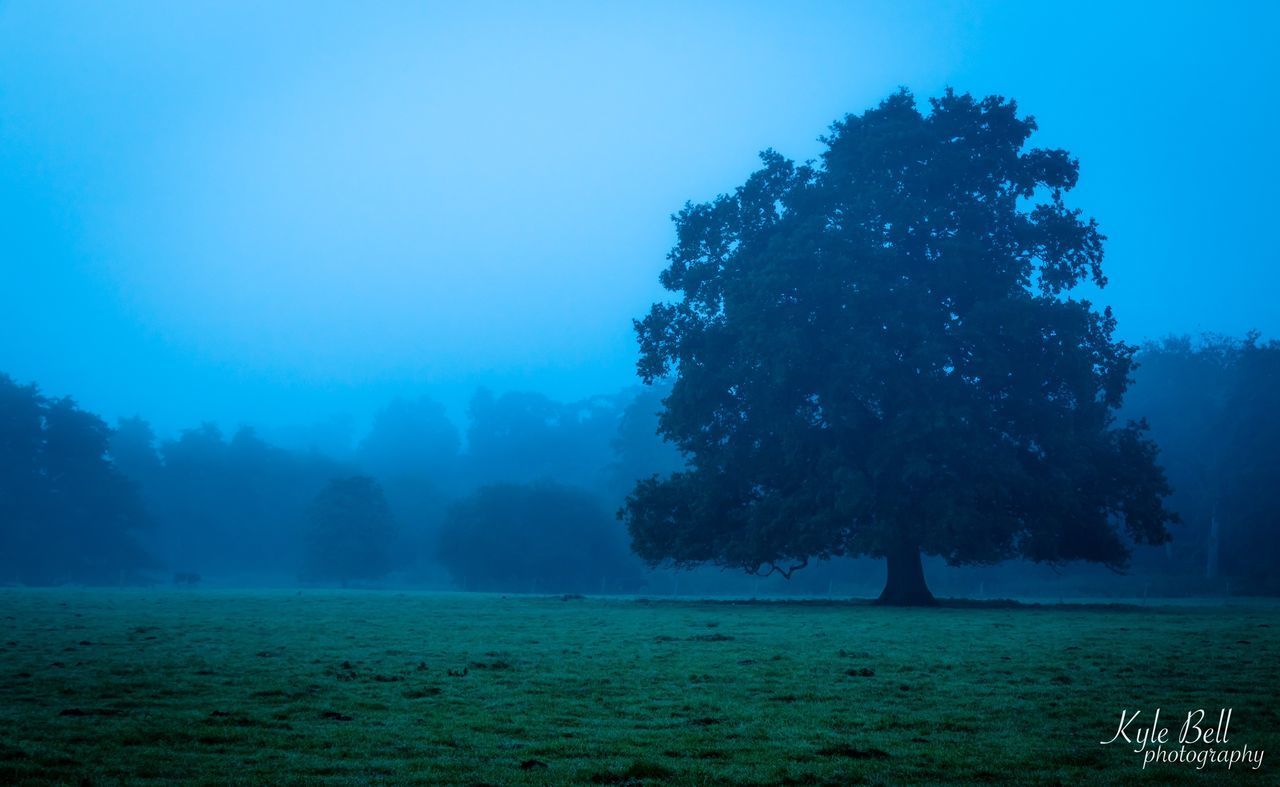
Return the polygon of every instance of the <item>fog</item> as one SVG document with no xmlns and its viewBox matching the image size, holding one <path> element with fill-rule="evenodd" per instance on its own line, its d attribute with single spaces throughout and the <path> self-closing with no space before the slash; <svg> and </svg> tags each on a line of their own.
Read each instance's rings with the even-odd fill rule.
<svg viewBox="0 0 1280 787">
<path fill-rule="evenodd" d="M 1020 3 L 594 4 L 335 4 L 119 3 L 68 10 L 46 2 L 0 4 L 0 371 L 52 398 L 66 396 L 113 427 L 112 460 L 139 488 L 155 528 L 142 539 L 156 577 L 198 572 L 206 582 L 292 583 L 305 571 L 300 527 L 328 479 L 366 474 L 377 478 L 398 534 L 393 584 L 544 591 L 534 576 L 501 582 L 447 572 L 436 560 L 440 527 L 501 520 L 505 504 L 477 493 L 498 484 L 521 484 L 519 509 L 612 520 L 637 479 L 683 466 L 674 448 L 654 436 L 660 394 L 641 386 L 634 321 L 668 294 L 658 280 L 675 238 L 671 214 L 742 184 L 766 147 L 803 163 L 823 152 L 818 136 L 846 113 L 863 112 L 905 85 L 922 101 L 947 89 L 1010 97 L 1040 124 L 1033 145 L 1066 148 L 1081 164 L 1072 199 L 1106 234 L 1106 288 L 1083 285 L 1084 296 L 1115 310 L 1118 338 L 1138 345 L 1172 336 L 1278 336 L 1280 280 L 1271 233 L 1280 160 L 1270 152 L 1279 111 L 1271 37 L 1280 13 L 1261 4 L 1143 9 L 1101 3 L 1048 7 Z M 580 592 L 760 592 L 757 579 L 647 572 L 617 526 L 592 560 L 610 568 L 550 589 Z M 795 582 L 804 593 L 853 593 L 883 581 L 843 565 L 812 568 Z M 991 568 L 950 574 L 930 565 L 935 585 L 971 595 L 1018 591 Z M 1165 403 L 1140 396 L 1141 377 L 1126 414 L 1148 418 Z M 1153 579 L 1124 579 L 1123 593 L 1145 593 Z"/>
<path fill-rule="evenodd" d="M 282 5 L 271 12 L 241 4 L 193 3 L 82 8 L 72 15 L 43 3 L 6 3 L 0 11 L 0 232 L 4 240 L 2 368 L 112 418 L 143 413 L 166 435 L 206 420 L 273 430 L 350 415 L 363 427 L 389 398 L 431 392 L 460 416 L 473 388 L 534 390 L 571 400 L 632 385 L 635 348 L 630 322 L 662 294 L 656 277 L 673 237 L 668 217 L 687 200 L 705 200 L 741 181 L 765 146 L 800 160 L 817 154 L 816 136 L 842 114 L 871 105 L 902 84 L 930 96 L 947 86 L 1015 97 L 1042 125 L 1038 145 L 1063 144 L 1084 163 L 1078 194 L 1109 235 L 1107 301 L 1129 340 L 1202 332 L 1276 331 L 1274 256 L 1266 236 L 1278 163 L 1265 152 L 1278 110 L 1261 32 L 1275 22 L 1263 9 L 1137 11 L 1096 4 L 1068 12 L 1003 4 L 812 4 L 785 8 L 751 4 L 610 8 L 588 4 L 474 5 L 465 10 L 404 3 L 356 12 L 337 4 Z"/>
</svg>

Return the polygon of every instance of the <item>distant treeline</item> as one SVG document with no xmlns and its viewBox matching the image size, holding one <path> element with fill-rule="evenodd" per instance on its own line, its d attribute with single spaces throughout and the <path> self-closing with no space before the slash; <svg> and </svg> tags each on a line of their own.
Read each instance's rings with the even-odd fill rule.
<svg viewBox="0 0 1280 787">
<path fill-rule="evenodd" d="M 160 441 L 142 418 L 121 419 L 114 428 L 68 399 L 51 399 L 0 374 L 0 583 L 154 583 L 177 575 L 240 582 L 360 583 L 390 581 L 405 585 L 519 592 L 635 592 L 654 578 L 629 551 L 625 531 L 614 515 L 638 479 L 679 469 L 682 457 L 655 434 L 664 389 L 656 387 L 564 404 L 535 393 L 475 394 L 463 432 L 431 398 L 394 401 L 378 413 L 367 436 L 343 459 L 277 447 L 245 427 L 228 436 L 209 423 Z M 1190 592 L 1280 593 L 1275 565 L 1280 552 L 1280 344 L 1249 338 L 1171 339 L 1144 347 L 1123 416 L 1148 420 L 1174 491 L 1172 504 L 1181 517 L 1169 546 L 1135 551 L 1134 570 Z M 802 587 L 827 587 L 832 567 L 808 569 Z"/>
<path fill-rule="evenodd" d="M 68 399 L 46 399 L 36 387 L 0 375 L 0 581 L 30 584 L 146 582 L 173 576 L 240 582 L 368 582 L 392 575 L 399 583 L 490 590 L 575 592 L 632 590 L 640 586 L 644 567 L 631 553 L 615 512 L 637 478 L 678 468 L 681 458 L 655 434 L 662 389 L 646 389 L 563 404 L 538 394 L 476 392 L 470 403 L 465 436 L 433 399 L 396 400 L 377 413 L 371 429 L 349 457 L 339 460 L 314 451 L 289 450 L 270 444 L 247 426 L 229 435 L 208 423 L 161 441 L 143 418 L 122 418 L 114 428 Z"/>
<path fill-rule="evenodd" d="M 1135 552 L 1134 571 L 1149 571 L 1158 576 L 1177 577 L 1181 590 L 1276 595 L 1280 592 L 1280 341 L 1263 341 L 1254 333 L 1242 339 L 1208 336 L 1195 343 L 1183 336 L 1144 347 L 1122 414 L 1130 418 L 1145 418 L 1160 449 L 1159 459 L 1173 487 L 1171 504 L 1182 520 L 1170 527 L 1174 539 L 1162 549 Z"/>
</svg>

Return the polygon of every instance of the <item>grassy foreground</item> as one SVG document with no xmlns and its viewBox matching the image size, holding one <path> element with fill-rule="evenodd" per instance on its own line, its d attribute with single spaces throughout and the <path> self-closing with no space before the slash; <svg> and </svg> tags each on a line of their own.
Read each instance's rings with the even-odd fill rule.
<svg viewBox="0 0 1280 787">
<path fill-rule="evenodd" d="M 301 781 L 478 783 L 707 783 L 899 783 L 905 781 L 1128 782 L 1139 778 L 1271 781 L 1280 759 L 1280 611 L 1276 606 L 1185 608 L 984 607 L 901 610 L 854 604 L 732 603 L 345 592 L 0 591 L 0 782 L 193 780 L 212 783 Z M 1174 729 L 1189 709 L 1233 707 L 1230 744 L 1269 752 L 1259 771 L 1168 764 L 1141 769 L 1141 755 L 1099 742 L 1114 735 L 1122 709 L 1157 709 Z"/>
</svg>

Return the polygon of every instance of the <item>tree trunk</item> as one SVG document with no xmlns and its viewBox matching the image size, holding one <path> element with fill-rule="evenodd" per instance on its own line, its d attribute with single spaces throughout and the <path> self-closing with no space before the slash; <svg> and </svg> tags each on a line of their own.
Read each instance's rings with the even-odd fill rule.
<svg viewBox="0 0 1280 787">
<path fill-rule="evenodd" d="M 887 577 L 885 586 L 876 603 L 883 605 L 906 606 L 931 606 L 937 603 L 926 584 L 919 549 L 914 544 L 904 543 L 897 546 L 886 555 L 887 563 Z"/>
</svg>

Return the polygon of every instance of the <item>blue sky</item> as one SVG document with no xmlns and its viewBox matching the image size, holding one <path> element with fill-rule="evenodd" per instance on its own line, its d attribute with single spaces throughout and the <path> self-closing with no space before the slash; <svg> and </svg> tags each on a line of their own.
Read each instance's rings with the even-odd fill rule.
<svg viewBox="0 0 1280 787">
<path fill-rule="evenodd" d="M 673 236 L 668 216 L 685 201 L 709 198 L 742 182 L 765 146 L 800 159 L 814 155 L 827 124 L 906 85 L 922 99 L 945 88 L 1012 96 L 1041 123 L 1037 145 L 1066 147 L 1083 162 L 1074 203 L 1097 217 L 1109 239 L 1105 301 L 1116 308 L 1121 334 L 1132 340 L 1203 331 L 1280 333 L 1274 216 L 1278 206 L 1276 5 L 1259 3 L 639 3 L 453 4 L 0 2 L 0 370 L 79 400 L 109 418 L 141 412 L 166 431 L 199 423 L 306 424 L 343 411 L 362 419 L 394 394 L 432 393 L 458 410 L 474 386 L 533 389 L 569 399 L 634 383 L 631 320 L 662 294 L 655 281 Z"/>
</svg>

